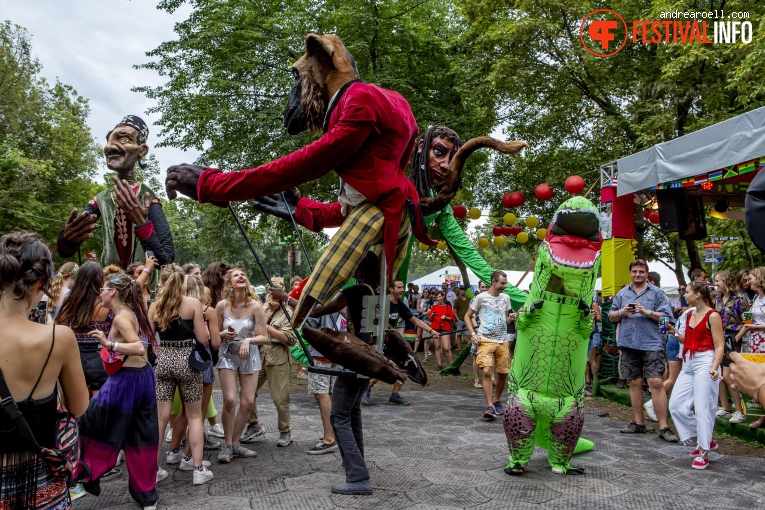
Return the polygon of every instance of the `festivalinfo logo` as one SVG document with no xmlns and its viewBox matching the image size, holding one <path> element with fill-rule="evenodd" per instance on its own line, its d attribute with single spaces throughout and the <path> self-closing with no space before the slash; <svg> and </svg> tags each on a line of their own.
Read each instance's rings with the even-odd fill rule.
<svg viewBox="0 0 765 510">
<path fill-rule="evenodd" d="M 584 18 L 580 26 L 580 40 L 587 51 L 596 57 L 610 57 L 620 52 L 628 43 L 648 45 L 655 44 L 751 44 L 753 29 L 748 12 L 716 10 L 710 11 L 671 11 L 661 12 L 659 20 L 633 20 L 628 24 L 620 14 L 610 9 L 599 9 L 591 12 Z"/>
</svg>

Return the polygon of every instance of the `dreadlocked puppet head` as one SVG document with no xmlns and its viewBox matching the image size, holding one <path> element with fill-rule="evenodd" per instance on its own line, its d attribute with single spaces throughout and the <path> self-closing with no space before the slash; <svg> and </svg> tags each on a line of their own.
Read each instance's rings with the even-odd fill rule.
<svg viewBox="0 0 765 510">
<path fill-rule="evenodd" d="M 411 177 L 420 197 L 430 197 L 431 188 L 440 191 L 446 181 L 452 160 L 463 143 L 458 134 L 453 130 L 444 126 L 430 126 L 418 141 L 412 157 L 412 164 Z M 462 169 L 460 166 L 457 177 L 460 188 L 462 180 Z"/>
<path fill-rule="evenodd" d="M 430 215 L 444 208 L 453 198 L 462 185 L 463 167 L 468 156 L 476 150 L 486 147 L 501 153 L 512 155 L 517 154 L 524 148 L 528 147 L 527 143 L 522 141 L 502 142 L 488 136 L 473 138 L 463 143 L 456 131 L 444 126 L 435 126 L 428 128 L 418 143 L 413 156 L 411 177 L 420 197 L 420 205 L 423 215 Z M 431 189 L 438 193 L 431 198 Z"/>
<path fill-rule="evenodd" d="M 331 98 L 344 84 L 359 78 L 355 60 L 338 37 L 334 35 L 309 33 L 305 39 L 306 50 L 303 56 L 293 64 L 292 71 L 295 83 L 289 94 L 288 103 L 284 113 L 284 122 L 289 134 L 295 135 L 307 129 L 313 132 L 321 131 Z"/>
</svg>

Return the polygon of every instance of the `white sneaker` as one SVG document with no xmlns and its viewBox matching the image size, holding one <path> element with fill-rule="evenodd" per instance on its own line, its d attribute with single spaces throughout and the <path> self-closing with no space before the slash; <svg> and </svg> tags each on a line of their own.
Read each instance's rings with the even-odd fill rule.
<svg viewBox="0 0 765 510">
<path fill-rule="evenodd" d="M 169 475 L 167 471 L 161 468 L 160 467 L 157 471 L 156 480 L 157 483 L 167 478 Z"/>
<path fill-rule="evenodd" d="M 192 456 L 187 458 L 185 456 L 181 459 L 179 469 L 183 471 L 191 471 L 195 469 L 195 468 Z M 206 460 L 203 460 L 202 465 L 206 468 L 211 466 L 210 462 Z"/>
<path fill-rule="evenodd" d="M 730 423 L 735 424 L 741 423 L 746 420 L 745 419 L 745 415 L 741 412 L 737 411 L 732 414 L 732 415 L 729 421 Z"/>
<path fill-rule="evenodd" d="M 170 449 L 167 453 L 166 460 L 167 464 L 177 464 L 181 461 L 182 455 L 180 451 L 174 452 Z"/>
<path fill-rule="evenodd" d="M 658 422 L 658 418 L 655 412 L 652 400 L 648 400 L 648 401 L 644 403 L 643 407 L 649 419 L 654 422 Z"/>
<path fill-rule="evenodd" d="M 726 410 L 723 408 L 719 408 L 716 413 L 716 417 L 723 417 L 731 415 L 731 412 Z"/>
<path fill-rule="evenodd" d="M 165 439 L 166 442 L 169 443 L 172 441 L 172 429 L 170 426 L 167 431 L 167 433 Z"/>
<path fill-rule="evenodd" d="M 143 510 L 157 510 L 157 506 L 155 503 L 154 505 L 149 506 L 145 506 L 144 505 Z"/>
<path fill-rule="evenodd" d="M 120 452 L 119 452 L 115 466 L 117 466 L 121 465 L 125 458 L 125 455 L 124 450 L 120 450 Z"/>
<path fill-rule="evenodd" d="M 193 485 L 200 485 L 205 483 L 213 479 L 213 472 L 203 466 L 201 470 L 194 469 L 193 476 Z"/>
<path fill-rule="evenodd" d="M 221 424 L 219 423 L 214 424 L 216 425 L 211 426 L 208 430 L 208 435 L 215 437 L 222 438 L 226 437 L 225 436 L 224 431 Z"/>
</svg>

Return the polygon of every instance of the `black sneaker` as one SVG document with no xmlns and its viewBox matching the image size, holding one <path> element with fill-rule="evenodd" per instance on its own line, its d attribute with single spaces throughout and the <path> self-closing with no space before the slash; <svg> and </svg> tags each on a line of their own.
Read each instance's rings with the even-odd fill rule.
<svg viewBox="0 0 765 510">
<path fill-rule="evenodd" d="M 645 424 L 637 424 L 634 420 L 625 428 L 620 430 L 621 433 L 628 434 L 640 434 L 648 432 Z"/>
<path fill-rule="evenodd" d="M 439 373 L 443 371 L 443 367 L 439 365 L 439 366 L 436 367 L 436 372 Z"/>
<path fill-rule="evenodd" d="M 660 430 L 658 435 L 660 439 L 671 443 L 675 443 L 680 442 L 678 438 L 672 430 L 668 427 Z"/>
<path fill-rule="evenodd" d="M 311 455 L 316 455 L 330 453 L 338 450 L 338 445 L 336 440 L 329 444 L 324 443 L 323 440 L 319 440 L 319 442 L 313 447 L 306 452 Z"/>
<path fill-rule="evenodd" d="M 585 395 L 587 396 L 591 396 L 593 391 L 593 385 L 590 383 L 589 383 L 585 385 Z"/>
</svg>

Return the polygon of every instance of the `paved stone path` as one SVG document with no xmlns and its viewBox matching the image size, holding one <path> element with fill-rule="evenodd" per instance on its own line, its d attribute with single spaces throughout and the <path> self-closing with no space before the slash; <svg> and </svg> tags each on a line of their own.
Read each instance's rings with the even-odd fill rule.
<svg viewBox="0 0 765 510">
<path fill-rule="evenodd" d="M 191 473 L 169 468 L 170 477 L 158 485 L 160 509 L 286 509 L 319 510 L 338 508 L 358 508 L 379 510 L 482 509 L 646 509 L 765 509 L 765 459 L 726 456 L 710 453 L 711 465 L 705 472 L 692 470 L 688 447 L 663 443 L 656 435 L 626 436 L 617 431 L 625 424 L 600 418 L 588 408 L 584 436 L 596 442 L 596 450 L 574 457 L 572 464 L 586 469 L 586 476 L 564 476 L 551 473 L 544 451 L 537 449 L 523 477 L 511 477 L 502 472 L 507 460 L 507 448 L 501 422 L 482 422 L 483 401 L 478 392 L 462 391 L 439 392 L 404 391 L 413 404 L 405 407 L 388 406 L 385 384 L 380 389 L 372 394 L 379 404 L 363 408 L 366 457 L 370 468 L 374 490 L 373 496 L 347 496 L 330 494 L 330 485 L 345 480 L 338 452 L 311 457 L 304 452 L 315 444 L 322 431 L 319 412 L 312 395 L 293 393 L 291 406 L 294 443 L 287 448 L 277 448 L 276 414 L 267 394 L 259 398 L 261 414 L 268 432 L 264 440 L 251 444 L 259 455 L 256 459 L 235 459 L 228 465 L 218 464 L 215 451 L 205 452 L 215 476 L 212 482 L 199 487 L 191 484 Z M 127 493 L 126 474 L 116 480 L 104 483 L 101 497 L 88 496 L 73 503 L 75 510 L 97 508 L 138 509 Z M 220 392 L 216 391 L 216 404 L 220 407 Z"/>
</svg>

